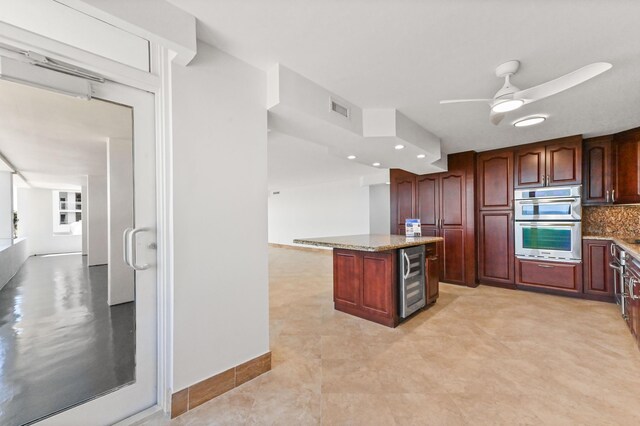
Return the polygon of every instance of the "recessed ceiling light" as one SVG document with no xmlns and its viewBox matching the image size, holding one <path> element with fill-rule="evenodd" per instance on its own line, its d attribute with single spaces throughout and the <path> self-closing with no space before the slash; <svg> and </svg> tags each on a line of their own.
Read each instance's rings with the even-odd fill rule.
<svg viewBox="0 0 640 426">
<path fill-rule="evenodd" d="M 426 155 L 424 154 L 419 154 L 418 153 L 417 158 L 422 159 L 426 157 Z"/>
<path fill-rule="evenodd" d="M 515 122 L 513 125 L 516 127 L 525 127 L 535 125 L 541 123 L 546 120 L 546 117 L 540 116 L 535 116 L 533 117 L 528 117 Z"/>
<path fill-rule="evenodd" d="M 401 144 L 397 144 L 399 145 L 395 145 L 395 147 L 394 147 L 396 150 L 400 150 L 404 148 L 405 146 Z"/>
<path fill-rule="evenodd" d="M 379 167 L 381 164 L 382 163 L 376 162 L 372 164 L 374 167 Z"/>
<path fill-rule="evenodd" d="M 524 104 L 523 100 L 516 99 L 507 100 L 503 101 L 497 103 L 492 106 L 492 110 L 495 112 L 500 113 L 512 111 L 519 108 Z"/>
<path fill-rule="evenodd" d="M 356 156 L 354 155 L 349 155 L 347 158 L 350 160 L 356 159 Z"/>
</svg>

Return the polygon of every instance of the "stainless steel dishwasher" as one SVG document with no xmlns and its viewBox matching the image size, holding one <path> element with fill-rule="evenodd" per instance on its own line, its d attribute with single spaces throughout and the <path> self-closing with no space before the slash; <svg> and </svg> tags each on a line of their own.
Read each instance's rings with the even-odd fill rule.
<svg viewBox="0 0 640 426">
<path fill-rule="evenodd" d="M 426 305 L 425 270 L 425 245 L 420 245 L 399 250 L 399 261 L 400 265 L 399 272 L 399 301 L 400 307 L 399 311 L 400 317 L 405 318 Z"/>
</svg>

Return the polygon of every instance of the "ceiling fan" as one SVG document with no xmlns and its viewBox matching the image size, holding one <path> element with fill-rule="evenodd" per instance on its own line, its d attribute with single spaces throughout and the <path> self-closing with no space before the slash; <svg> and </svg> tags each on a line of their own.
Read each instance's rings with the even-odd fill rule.
<svg viewBox="0 0 640 426">
<path fill-rule="evenodd" d="M 492 99 L 475 99 L 441 100 L 440 104 L 471 102 L 485 102 L 491 106 L 490 119 L 492 124 L 497 125 L 501 122 L 507 112 L 515 110 L 526 104 L 554 95 L 586 81 L 608 70 L 613 66 L 609 63 L 603 62 L 593 63 L 555 79 L 527 89 L 522 90 L 511 84 L 510 79 L 519 69 L 520 61 L 512 60 L 499 65 L 495 71 L 496 77 L 505 78 L 505 83 Z"/>
</svg>

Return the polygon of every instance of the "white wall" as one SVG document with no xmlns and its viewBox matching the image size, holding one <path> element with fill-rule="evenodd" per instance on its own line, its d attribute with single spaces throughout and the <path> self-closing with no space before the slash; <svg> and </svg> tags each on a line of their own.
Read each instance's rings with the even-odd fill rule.
<svg viewBox="0 0 640 426">
<path fill-rule="evenodd" d="M 174 365 L 173 388 L 174 392 L 269 351 L 267 220 L 267 146 L 266 78 L 264 73 L 208 45 L 198 44 L 198 57 L 187 67 L 172 65 L 172 71 L 174 226 Z"/>
<path fill-rule="evenodd" d="M 28 257 L 27 247 L 27 243 L 25 239 L 13 240 L 13 244 L 7 246 L 6 241 L 0 241 L 0 289 L 2 289 L 19 270 Z"/>
<path fill-rule="evenodd" d="M 108 305 L 114 305 L 134 301 L 134 271 L 123 261 L 123 234 L 125 229 L 133 226 L 133 170 L 132 139 L 109 139 L 107 146 L 107 167 L 108 179 L 107 183 L 108 207 Z"/>
<path fill-rule="evenodd" d="M 369 187 L 360 185 L 359 180 L 348 180 L 344 181 L 279 190 L 280 194 L 275 195 L 269 194 L 268 209 L 269 216 L 268 225 L 270 243 L 293 245 L 293 239 L 297 238 L 365 234 L 369 233 Z"/>
<path fill-rule="evenodd" d="M 371 185 L 369 188 L 370 193 L 369 202 L 370 234 L 390 234 L 390 185 L 384 184 L 380 184 L 378 185 Z"/>
<path fill-rule="evenodd" d="M 32 188 L 18 188 L 18 236 L 27 238 L 27 250 L 29 255 L 75 252 L 80 252 L 82 248 L 82 235 L 53 235 L 53 198 L 52 190 Z"/>
<path fill-rule="evenodd" d="M 12 206 L 13 202 L 13 176 L 11 172 L 4 172 L 0 172 L 0 239 L 11 239 L 13 236 L 13 216 L 12 212 L 13 210 Z"/>
<path fill-rule="evenodd" d="M 87 218 L 86 216 L 88 231 L 87 244 L 88 262 L 88 266 L 103 265 L 108 263 L 108 229 L 107 180 L 106 176 L 90 175 L 87 179 Z"/>
</svg>

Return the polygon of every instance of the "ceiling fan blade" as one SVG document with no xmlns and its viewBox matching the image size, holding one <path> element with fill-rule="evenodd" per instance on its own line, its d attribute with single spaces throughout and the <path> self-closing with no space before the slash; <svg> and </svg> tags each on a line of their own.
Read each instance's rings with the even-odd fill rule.
<svg viewBox="0 0 640 426">
<path fill-rule="evenodd" d="M 504 113 L 498 113 L 491 111 L 490 115 L 490 119 L 491 123 L 497 126 L 503 119 L 504 118 L 506 114 Z"/>
<path fill-rule="evenodd" d="M 513 94 L 514 99 L 522 99 L 527 102 L 531 102 L 548 97 L 568 89 L 584 82 L 610 69 L 613 65 L 603 62 L 598 62 L 583 67 L 577 70 L 550 81 L 531 88 L 519 91 Z"/>
<path fill-rule="evenodd" d="M 442 100 L 438 103 L 443 104 L 459 103 L 470 102 L 482 102 L 489 103 L 493 101 L 492 99 L 460 99 L 456 100 Z"/>
</svg>

